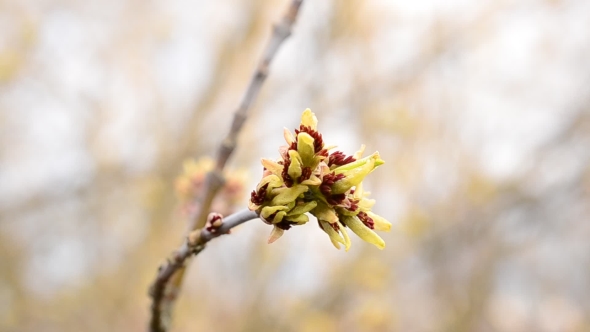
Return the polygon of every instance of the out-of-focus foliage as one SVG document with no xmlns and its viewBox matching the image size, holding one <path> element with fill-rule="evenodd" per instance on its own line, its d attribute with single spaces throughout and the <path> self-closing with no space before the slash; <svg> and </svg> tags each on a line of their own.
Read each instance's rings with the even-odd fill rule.
<svg viewBox="0 0 590 332">
<path fill-rule="evenodd" d="M 590 329 L 590 94 L 590 2 L 584 0 L 508 1 L 400 1 L 323 0 L 305 2 L 295 30 L 272 65 L 271 72 L 242 135 L 232 166 L 251 170 L 245 188 L 254 188 L 260 176 L 259 158 L 275 156 L 281 139 L 276 130 L 297 125 L 300 111 L 310 106 L 321 120 L 323 136 L 350 155 L 362 143 L 387 161 L 367 184 L 378 203 L 374 211 L 394 223 L 391 232 L 383 235 L 388 246 L 383 252 L 354 238 L 354 252 L 335 251 L 318 230 L 298 228 L 272 246 L 266 245 L 267 227 L 261 222 L 248 223 L 209 244 L 208 249 L 193 262 L 175 316 L 174 331 L 584 331 Z M 146 327 L 149 302 L 147 289 L 161 260 L 180 243 L 186 226 L 180 202 L 175 195 L 175 178 L 183 172 L 183 160 L 212 155 L 225 133 L 272 24 L 287 4 L 281 1 L 20 1 L 0 2 L 0 331 L 136 331 Z"/>
</svg>

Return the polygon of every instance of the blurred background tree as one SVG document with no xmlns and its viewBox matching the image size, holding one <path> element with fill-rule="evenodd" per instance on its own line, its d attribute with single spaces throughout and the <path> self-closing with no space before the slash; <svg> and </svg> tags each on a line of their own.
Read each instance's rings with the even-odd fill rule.
<svg viewBox="0 0 590 332">
<path fill-rule="evenodd" d="M 590 2 L 583 0 L 507 1 L 345 1 L 325 0 L 305 3 L 293 35 L 279 52 L 269 77 L 245 127 L 230 167 L 248 169 L 246 191 L 260 179 L 260 157 L 273 157 L 282 141 L 281 128 L 295 126 L 302 110 L 309 106 L 320 117 L 324 137 L 352 154 L 362 142 L 388 162 L 366 183 L 379 203 L 374 209 L 395 224 L 391 233 L 383 235 L 388 247 L 382 252 L 355 238 L 351 252 L 335 251 L 324 235 L 308 227 L 297 228 L 271 246 L 266 244 L 269 227 L 255 221 L 210 244 L 206 253 L 193 262 L 175 314 L 175 331 L 590 331 L 590 61 Z M 146 329 L 149 301 L 147 290 L 157 266 L 177 243 L 186 226 L 182 202 L 176 197 L 175 182 L 187 157 L 211 156 L 226 130 L 273 22 L 284 8 L 286 1 L 85 1 L 0 1 L 0 331 L 130 331 Z"/>
</svg>

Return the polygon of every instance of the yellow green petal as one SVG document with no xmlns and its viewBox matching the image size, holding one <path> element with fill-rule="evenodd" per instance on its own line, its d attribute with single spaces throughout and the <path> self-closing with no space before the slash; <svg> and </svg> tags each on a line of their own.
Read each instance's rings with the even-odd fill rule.
<svg viewBox="0 0 590 332">
<path fill-rule="evenodd" d="M 360 209 L 363 211 L 367 211 L 371 209 L 374 205 L 375 204 L 375 200 L 373 199 L 362 198 L 358 204 Z"/>
<path fill-rule="evenodd" d="M 330 207 L 326 204 L 320 201 L 317 201 L 318 205 L 310 212 L 319 220 L 321 220 L 326 221 L 330 223 L 337 223 L 338 221 L 338 217 L 335 212 L 333 208 Z"/>
<path fill-rule="evenodd" d="M 261 161 L 262 165 L 269 171 L 273 174 L 279 176 L 281 175 L 283 169 L 283 165 L 281 165 L 274 161 L 270 159 L 263 158 Z"/>
<path fill-rule="evenodd" d="M 289 211 L 288 216 L 294 215 L 307 213 L 313 209 L 317 206 L 317 202 L 315 201 L 311 201 L 304 204 L 300 204 Z"/>
<path fill-rule="evenodd" d="M 327 222 L 322 220 L 320 220 L 320 224 L 322 228 L 328 235 L 333 245 L 338 249 L 340 249 L 340 245 L 338 244 L 345 244 L 345 242 L 341 235 L 333 229 L 331 225 Z"/>
<path fill-rule="evenodd" d="M 363 240 L 370 243 L 375 245 L 380 249 L 385 249 L 385 243 L 383 239 L 378 235 L 366 226 L 356 217 L 343 216 L 342 221 L 347 226 L 358 236 Z"/>
<path fill-rule="evenodd" d="M 288 209 L 288 207 L 278 205 L 280 206 L 269 206 L 263 207 L 260 213 L 260 216 L 266 220 L 267 218 L 278 211 L 284 211 Z"/>
<path fill-rule="evenodd" d="M 349 237 L 346 229 L 339 221 L 338 223 L 340 232 L 343 237 L 345 249 L 345 251 L 348 251 L 351 245 L 350 237 Z"/>
<path fill-rule="evenodd" d="M 359 213 L 355 211 L 351 211 L 345 208 L 339 207 L 335 207 L 336 210 L 338 215 L 343 216 L 341 215 L 351 216 L 355 216 Z"/>
<path fill-rule="evenodd" d="M 303 113 L 301 119 L 301 125 L 311 127 L 311 129 L 316 130 L 317 130 L 317 124 L 318 122 L 317 118 L 313 112 L 308 108 Z"/>
<path fill-rule="evenodd" d="M 286 204 L 287 208 L 288 209 L 284 211 L 289 211 L 295 207 L 297 203 L 295 202 L 297 201 L 294 201 Z"/>
<path fill-rule="evenodd" d="M 288 173 L 291 178 L 295 181 L 301 176 L 302 172 L 300 157 L 298 152 L 293 150 L 288 151 L 290 158 L 291 162 L 288 169 Z"/>
<path fill-rule="evenodd" d="M 385 231 L 387 232 L 391 230 L 392 224 L 384 218 L 372 212 L 368 211 L 367 214 L 374 222 L 374 229 L 380 231 Z"/>
<path fill-rule="evenodd" d="M 286 215 L 286 211 L 280 211 L 276 213 L 276 214 L 272 220 L 269 221 L 272 223 L 278 223 L 282 221 Z"/>
<path fill-rule="evenodd" d="M 301 158 L 302 162 L 305 166 L 311 166 L 314 162 L 314 157 L 315 153 L 314 148 L 314 138 L 308 134 L 304 132 L 299 132 L 298 137 L 297 150 Z"/>
<path fill-rule="evenodd" d="M 381 165 L 385 164 L 384 160 L 380 159 L 382 158 L 377 158 L 375 161 L 375 167 L 381 166 Z M 377 153 L 378 155 L 378 152 Z"/>
<path fill-rule="evenodd" d="M 310 175 L 312 176 L 308 179 L 300 183 L 302 184 L 310 186 L 317 186 L 321 185 L 321 179 L 314 175 Z"/>
<path fill-rule="evenodd" d="M 275 188 L 281 187 L 283 184 L 282 178 L 274 174 L 270 174 L 272 175 L 265 176 L 260 182 L 257 186 L 257 190 L 258 190 L 265 185 L 268 184 L 267 191 L 268 192 Z"/>
<path fill-rule="evenodd" d="M 308 190 L 308 187 L 304 185 L 295 185 L 290 188 L 286 187 L 278 188 L 273 190 L 273 194 L 277 194 L 272 200 L 270 204 L 271 206 L 280 205 L 285 205 L 289 203 L 294 202 L 297 198 L 300 195 Z"/>
<path fill-rule="evenodd" d="M 337 167 L 333 170 L 338 174 L 339 173 L 344 173 L 347 171 L 357 168 L 361 167 L 372 160 L 374 163 L 374 167 L 380 166 L 380 165 L 384 164 L 384 162 L 380 157 L 379 152 L 376 152 L 371 155 L 361 159 L 359 159 L 351 163 Z"/>
<path fill-rule="evenodd" d="M 375 162 L 374 159 L 370 159 L 363 165 L 355 168 L 344 172 L 345 178 L 334 183 L 332 187 L 332 193 L 337 194 L 344 193 L 353 187 L 359 185 L 366 176 L 373 171 Z"/>
<path fill-rule="evenodd" d="M 287 221 L 288 220 L 292 222 L 295 222 L 299 224 L 304 224 L 308 222 L 309 221 L 309 217 L 305 214 L 298 214 L 300 215 L 295 215 L 287 217 Z"/>
</svg>

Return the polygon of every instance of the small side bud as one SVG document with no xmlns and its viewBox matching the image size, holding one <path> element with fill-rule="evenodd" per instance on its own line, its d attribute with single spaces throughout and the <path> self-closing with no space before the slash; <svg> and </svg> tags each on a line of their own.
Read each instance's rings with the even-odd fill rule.
<svg viewBox="0 0 590 332">
<path fill-rule="evenodd" d="M 217 231 L 218 228 L 222 226 L 223 222 L 223 217 L 222 215 L 218 213 L 213 212 L 208 215 L 207 222 L 208 227 L 206 227 L 207 230 L 213 233 Z"/>
</svg>

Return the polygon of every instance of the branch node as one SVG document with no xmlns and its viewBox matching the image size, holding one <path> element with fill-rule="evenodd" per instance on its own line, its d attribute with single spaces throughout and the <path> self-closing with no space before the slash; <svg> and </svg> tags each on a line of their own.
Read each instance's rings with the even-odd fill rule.
<svg viewBox="0 0 590 332">
<path fill-rule="evenodd" d="M 189 233 L 189 235 L 187 237 L 187 242 L 190 247 L 194 247 L 198 245 L 201 235 L 201 230 L 196 230 Z"/>
</svg>

